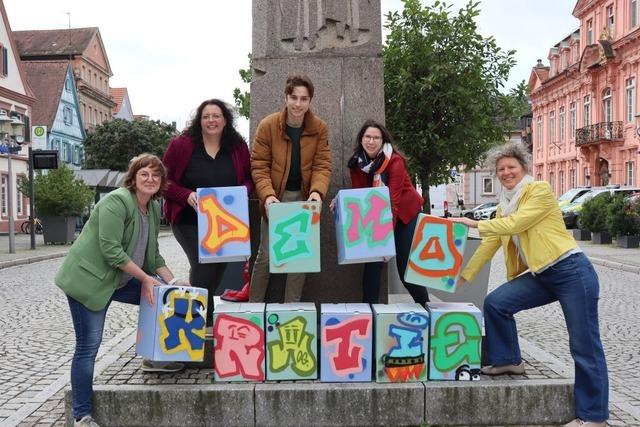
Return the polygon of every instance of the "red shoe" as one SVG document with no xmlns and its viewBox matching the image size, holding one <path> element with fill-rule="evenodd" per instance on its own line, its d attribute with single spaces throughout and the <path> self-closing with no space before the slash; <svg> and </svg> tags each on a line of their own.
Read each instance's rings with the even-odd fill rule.
<svg viewBox="0 0 640 427">
<path fill-rule="evenodd" d="M 247 261 L 244 266 L 243 271 L 243 278 L 244 286 L 240 291 L 236 290 L 225 290 L 221 296 L 222 300 L 234 302 L 248 302 L 249 300 L 250 281 L 249 266 L 249 261 Z"/>
</svg>

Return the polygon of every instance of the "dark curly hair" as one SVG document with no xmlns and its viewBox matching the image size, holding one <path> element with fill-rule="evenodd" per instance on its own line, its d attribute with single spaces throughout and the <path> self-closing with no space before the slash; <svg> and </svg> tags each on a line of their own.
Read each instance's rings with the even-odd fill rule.
<svg viewBox="0 0 640 427">
<path fill-rule="evenodd" d="M 226 123 L 223 129 L 221 137 L 221 144 L 220 149 L 229 153 L 234 146 L 247 143 L 235 128 L 235 121 L 231 107 L 223 101 L 216 99 L 209 99 L 202 102 L 197 109 L 195 115 L 187 128 L 182 132 L 182 136 L 186 136 L 190 137 L 192 141 L 202 144 L 203 142 L 201 121 L 204 108 L 209 105 L 215 105 L 219 107 L 222 113 Z"/>
</svg>

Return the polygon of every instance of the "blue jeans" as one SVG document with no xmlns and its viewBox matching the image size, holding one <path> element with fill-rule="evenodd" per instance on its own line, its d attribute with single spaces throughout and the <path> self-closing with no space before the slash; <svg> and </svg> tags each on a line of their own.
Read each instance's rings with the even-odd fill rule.
<svg viewBox="0 0 640 427">
<path fill-rule="evenodd" d="M 77 419 L 92 413 L 93 378 L 95 361 L 102 339 L 104 324 L 107 311 L 111 301 L 116 301 L 131 304 L 140 305 L 141 282 L 133 277 L 124 287 L 116 290 L 105 308 L 99 311 L 92 311 L 71 297 L 67 296 L 76 335 L 76 345 L 71 366 L 71 377 L 73 416 Z"/>
<path fill-rule="evenodd" d="M 598 422 L 608 419 L 608 376 L 604 352 L 599 333 L 598 314 L 599 284 L 597 275 L 587 257 L 582 252 L 570 256 L 537 275 L 527 273 L 500 286 L 487 296 L 484 303 L 484 309 L 486 336 L 487 361 L 493 365 L 520 364 L 521 357 L 515 320 L 513 315 L 521 311 L 559 301 L 564 314 L 570 341 L 570 349 L 575 365 L 575 377 L 574 394 L 576 409 L 576 416 L 583 420 Z"/>
<path fill-rule="evenodd" d="M 401 281 L 416 303 L 420 304 L 424 307 L 429 300 L 427 289 L 426 287 L 412 284 L 405 282 L 404 277 L 410 253 L 412 241 L 417 221 L 418 214 L 407 225 L 398 219 L 394 228 L 394 235 L 396 251 L 396 264 Z M 379 293 L 382 271 L 384 266 L 384 262 L 373 262 L 364 264 L 362 287 L 363 288 L 363 303 L 376 304 L 379 302 Z"/>
</svg>

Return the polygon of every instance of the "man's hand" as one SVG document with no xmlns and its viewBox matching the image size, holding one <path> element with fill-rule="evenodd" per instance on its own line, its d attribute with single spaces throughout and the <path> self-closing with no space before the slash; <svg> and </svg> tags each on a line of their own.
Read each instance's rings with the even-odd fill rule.
<svg viewBox="0 0 640 427">
<path fill-rule="evenodd" d="M 153 288 L 161 284 L 157 279 L 151 276 L 147 275 L 142 282 L 141 289 L 141 293 L 142 297 L 146 299 L 151 305 L 155 305 L 153 293 Z"/>
<path fill-rule="evenodd" d="M 307 200 L 309 202 L 322 202 L 322 198 L 320 194 L 318 192 L 314 191 L 312 192 L 311 192 Z"/>
</svg>

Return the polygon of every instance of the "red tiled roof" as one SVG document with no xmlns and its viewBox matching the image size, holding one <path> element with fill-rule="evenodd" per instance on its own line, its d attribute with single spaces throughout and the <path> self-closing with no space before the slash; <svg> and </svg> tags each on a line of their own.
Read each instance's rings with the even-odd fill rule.
<svg viewBox="0 0 640 427">
<path fill-rule="evenodd" d="M 38 61 L 36 62 L 23 62 L 23 67 L 28 81 L 38 100 L 32 107 L 31 123 L 35 125 L 44 125 L 51 129 L 57 112 L 69 64 L 68 61 Z"/>
<path fill-rule="evenodd" d="M 127 87 L 123 88 L 109 88 L 110 97 L 116 104 L 116 106 L 112 108 L 112 115 L 115 116 L 119 111 L 122 105 L 124 99 L 128 94 Z"/>
<path fill-rule="evenodd" d="M 39 56 L 72 55 L 80 55 L 85 51 L 94 35 L 98 32 L 98 27 L 91 27 L 87 28 L 60 29 L 50 30 L 37 30 L 15 31 L 13 33 L 21 59 L 26 59 Z"/>
</svg>

